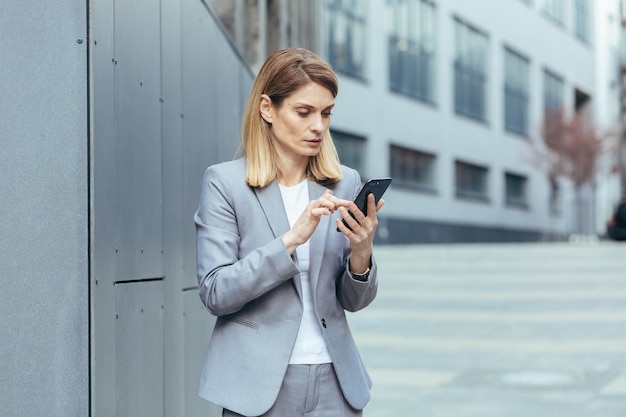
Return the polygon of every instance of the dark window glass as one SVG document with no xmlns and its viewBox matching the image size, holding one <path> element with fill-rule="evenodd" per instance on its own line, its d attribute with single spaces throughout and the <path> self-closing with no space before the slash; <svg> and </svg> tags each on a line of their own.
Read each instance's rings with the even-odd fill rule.
<svg viewBox="0 0 626 417">
<path fill-rule="evenodd" d="M 563 0 L 542 0 L 542 8 L 544 15 L 554 22 L 562 26 L 564 22 L 564 4 Z"/>
<path fill-rule="evenodd" d="M 555 110 L 563 106 L 564 83 L 561 78 L 548 70 L 544 70 L 544 110 Z"/>
<path fill-rule="evenodd" d="M 435 9 L 432 4 L 424 0 L 387 0 L 388 12 L 389 42 L 388 46 L 389 60 L 389 80 L 391 90 L 428 102 L 435 102 Z"/>
<path fill-rule="evenodd" d="M 590 8 L 590 4 L 589 0 L 575 0 L 574 6 L 575 18 L 575 32 L 577 37 L 581 40 L 588 43 L 590 31 L 589 26 Z"/>
<path fill-rule="evenodd" d="M 505 201 L 506 205 L 515 207 L 526 208 L 528 207 L 527 194 L 527 185 L 528 181 L 526 177 L 520 175 L 509 173 L 505 173 Z"/>
<path fill-rule="evenodd" d="M 504 124 L 507 131 L 524 135 L 528 134 L 529 93 L 529 61 L 525 58 L 506 47 L 504 58 L 505 58 L 504 67 L 505 76 L 504 91 Z"/>
<path fill-rule="evenodd" d="M 458 161 L 455 161 L 455 172 L 456 194 L 457 197 L 487 201 L 488 199 L 487 185 L 488 177 L 488 169 L 484 167 L 479 166 Z"/>
<path fill-rule="evenodd" d="M 357 170 L 363 179 L 365 179 L 364 165 L 365 147 L 365 138 L 363 137 L 333 130 L 331 134 L 339 156 L 341 163 L 352 168 Z"/>
<path fill-rule="evenodd" d="M 364 67 L 366 47 L 366 26 L 367 2 L 359 0 L 327 0 L 326 15 L 326 20 L 328 27 L 328 39 L 327 47 L 329 64 L 336 71 L 359 78 L 364 78 Z"/>
<path fill-rule="evenodd" d="M 487 92 L 487 65 L 488 39 L 486 35 L 474 28 L 456 19 L 455 23 L 456 55 L 454 63 L 454 84 L 455 112 L 479 120 L 486 120 Z"/>
<path fill-rule="evenodd" d="M 435 163 L 436 157 L 431 154 L 392 145 L 390 148 L 390 168 L 391 176 L 395 183 L 411 186 L 417 188 L 431 191 L 435 189 Z"/>
</svg>

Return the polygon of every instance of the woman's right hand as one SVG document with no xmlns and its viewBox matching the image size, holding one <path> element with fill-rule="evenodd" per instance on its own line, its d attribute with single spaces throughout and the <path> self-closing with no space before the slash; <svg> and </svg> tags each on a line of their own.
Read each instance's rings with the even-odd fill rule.
<svg viewBox="0 0 626 417">
<path fill-rule="evenodd" d="M 334 196 L 331 191 L 327 189 L 322 196 L 315 200 L 310 201 L 308 205 L 289 231 L 284 234 L 282 238 L 285 245 L 289 253 L 292 254 L 298 246 L 306 242 L 311 236 L 320 222 L 321 216 L 332 214 L 339 206 L 347 207 L 350 201 L 340 199 Z"/>
</svg>

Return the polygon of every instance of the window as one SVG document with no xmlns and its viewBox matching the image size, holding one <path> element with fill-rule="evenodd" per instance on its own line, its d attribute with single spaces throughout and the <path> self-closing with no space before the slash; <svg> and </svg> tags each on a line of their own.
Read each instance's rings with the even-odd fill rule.
<svg viewBox="0 0 626 417">
<path fill-rule="evenodd" d="M 559 25 L 563 25 L 564 19 L 564 5 L 563 0 L 542 0 L 542 9 L 544 14 L 551 20 Z"/>
<path fill-rule="evenodd" d="M 423 190 L 434 191 L 435 187 L 435 156 L 431 154 L 392 145 L 390 148 L 390 168 L 391 176 L 395 182 Z"/>
<path fill-rule="evenodd" d="M 488 39 L 486 35 L 456 19 L 455 31 L 456 45 L 456 58 L 454 64 L 454 78 L 455 112 L 479 120 L 486 120 L 486 105 L 487 61 Z"/>
<path fill-rule="evenodd" d="M 328 26 L 328 60 L 334 70 L 359 78 L 364 78 L 364 68 L 366 45 L 366 15 L 368 2 L 357 0 L 327 0 L 326 19 Z"/>
<path fill-rule="evenodd" d="M 564 83 L 561 78 L 548 70 L 544 70 L 544 111 L 560 109 L 563 105 Z"/>
<path fill-rule="evenodd" d="M 366 141 L 364 137 L 354 135 L 334 130 L 330 132 L 337 150 L 341 163 L 352 168 L 357 170 L 364 179 L 364 168 L 365 144 Z"/>
<path fill-rule="evenodd" d="M 575 20 L 574 24 L 575 28 L 575 33 L 578 39 L 584 42 L 589 42 L 589 5 L 589 0 L 575 0 L 574 5 Z"/>
<path fill-rule="evenodd" d="M 523 208 L 528 208 L 527 191 L 527 185 L 528 181 L 525 176 L 509 173 L 505 173 L 505 202 L 507 206 Z"/>
<path fill-rule="evenodd" d="M 524 135 L 528 134 L 529 91 L 529 60 L 509 49 L 505 47 L 504 64 L 505 75 L 504 94 L 504 124 L 507 131 Z"/>
<path fill-rule="evenodd" d="M 561 188 L 556 178 L 552 177 L 550 180 L 550 188 L 549 207 L 550 215 L 554 217 L 558 217 L 561 215 L 562 199 L 562 195 Z"/>
<path fill-rule="evenodd" d="M 578 112 L 584 109 L 591 99 L 589 95 L 582 91 L 578 89 L 575 89 L 574 92 L 575 106 L 574 108 L 576 112 Z"/>
<path fill-rule="evenodd" d="M 435 62 L 434 58 L 435 40 L 435 7 L 425 0 L 387 0 L 388 10 L 389 43 L 388 47 L 389 59 L 389 79 L 391 91 L 402 93 L 429 102 L 435 102 Z"/>
<path fill-rule="evenodd" d="M 457 160 L 455 163 L 456 197 L 487 201 L 488 199 L 487 185 L 488 177 L 488 168 L 466 163 Z"/>
</svg>

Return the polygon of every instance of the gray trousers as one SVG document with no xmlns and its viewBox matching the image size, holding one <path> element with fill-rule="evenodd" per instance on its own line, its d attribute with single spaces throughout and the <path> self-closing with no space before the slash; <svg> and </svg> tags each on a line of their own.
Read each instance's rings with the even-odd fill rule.
<svg viewBox="0 0 626 417">
<path fill-rule="evenodd" d="M 353 409 L 344 398 L 332 364 L 320 364 L 318 365 L 289 365 L 282 385 L 275 403 L 269 411 L 259 417 L 362 417 L 362 411 Z M 245 417 L 225 409 L 222 415 L 226 417 Z"/>
</svg>

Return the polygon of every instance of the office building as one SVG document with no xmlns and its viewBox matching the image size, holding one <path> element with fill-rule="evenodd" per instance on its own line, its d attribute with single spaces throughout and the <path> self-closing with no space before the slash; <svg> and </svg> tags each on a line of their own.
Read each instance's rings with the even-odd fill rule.
<svg viewBox="0 0 626 417">
<path fill-rule="evenodd" d="M 620 19 L 618 2 L 579 0 L 492 0 L 250 1 L 211 0 L 212 5 L 251 66 L 255 70 L 272 50 L 289 46 L 308 47 L 327 59 L 340 76 L 340 92 L 333 115 L 332 132 L 343 162 L 358 169 L 363 177 L 391 176 L 394 182 L 386 197 L 387 203 L 381 214 L 378 241 L 390 243 L 547 240 L 602 233 L 605 219 L 619 193 L 611 155 L 602 157 L 596 175 L 578 189 L 570 179 L 551 175 L 536 150 L 542 148 L 542 126 L 546 113 L 561 107 L 567 119 L 586 108 L 601 131 L 619 120 L 618 58 Z"/>
</svg>

